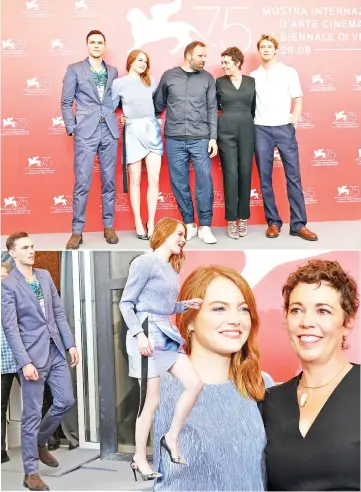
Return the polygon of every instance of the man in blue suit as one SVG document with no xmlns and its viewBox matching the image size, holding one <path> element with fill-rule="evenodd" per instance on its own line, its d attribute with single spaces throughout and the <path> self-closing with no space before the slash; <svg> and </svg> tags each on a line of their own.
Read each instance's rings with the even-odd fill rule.
<svg viewBox="0 0 361 492">
<path fill-rule="evenodd" d="M 89 192 L 95 155 L 98 153 L 100 166 L 102 186 L 102 210 L 104 229 L 104 236 L 108 244 L 116 244 L 119 240 L 113 228 L 114 222 L 114 210 L 116 193 L 115 176 L 119 130 L 113 106 L 111 94 L 112 81 L 118 77 L 118 70 L 114 67 L 105 63 L 103 59 L 106 43 L 105 37 L 99 30 L 93 30 L 85 37 L 89 55 L 85 60 L 69 65 L 64 78 L 61 100 L 62 113 L 68 135 L 74 137 L 74 166 L 75 182 L 73 196 L 73 212 L 72 235 L 66 246 L 67 249 L 78 249 L 83 240 L 82 234 L 85 223 L 86 206 Z M 74 99 L 76 103 L 76 110 L 74 115 L 73 109 Z"/>
<path fill-rule="evenodd" d="M 58 461 L 50 454 L 45 445 L 59 425 L 64 415 L 74 402 L 71 378 L 66 356 L 66 350 L 71 355 L 71 367 L 77 366 L 79 358 L 75 343 L 66 319 L 64 309 L 48 270 L 33 268 L 35 256 L 33 242 L 26 232 L 19 232 L 8 237 L 6 246 L 16 265 L 14 269 L 2 282 L 1 303 L 2 301 L 1 320 L 5 336 L 15 359 L 21 380 L 23 405 L 21 431 L 22 456 L 25 474 L 23 485 L 30 490 L 49 490 L 48 486 L 43 482 L 38 473 L 39 460 L 51 467 L 58 467 Z M 50 386 L 54 402 L 41 422 L 44 389 L 45 381 Z"/>
</svg>

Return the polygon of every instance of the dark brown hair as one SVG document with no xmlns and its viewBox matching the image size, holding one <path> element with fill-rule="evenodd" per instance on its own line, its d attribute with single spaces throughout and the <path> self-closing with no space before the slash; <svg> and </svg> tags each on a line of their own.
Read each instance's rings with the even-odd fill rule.
<svg viewBox="0 0 361 492">
<path fill-rule="evenodd" d="M 104 34 L 101 31 L 97 30 L 93 30 L 89 32 L 86 37 L 86 45 L 88 42 L 88 40 L 90 36 L 95 35 L 101 35 L 103 37 L 104 41 L 104 43 L 106 43 L 106 39 Z"/>
<path fill-rule="evenodd" d="M 252 290 L 244 278 L 235 270 L 228 267 L 217 265 L 212 265 L 208 266 L 200 266 L 189 275 L 183 282 L 178 300 L 180 301 L 189 299 L 198 298 L 204 299 L 208 286 L 213 279 L 223 277 L 228 279 L 234 283 L 240 290 L 250 310 L 251 324 L 251 329 L 247 341 L 239 352 L 232 354 L 231 360 L 229 377 L 235 384 L 241 394 L 245 397 L 247 396 L 256 401 L 263 400 L 265 392 L 265 386 L 260 367 L 260 356 L 258 346 L 258 334 L 260 321 L 257 310 L 256 303 Z M 189 325 L 196 317 L 199 311 L 192 309 L 176 315 L 176 323 L 182 336 L 186 341 L 184 349 L 187 354 L 191 354 L 191 339 L 189 335 Z"/>
<path fill-rule="evenodd" d="M 184 57 L 185 59 L 188 54 L 192 54 L 195 48 L 199 47 L 198 46 L 202 47 L 206 47 L 206 46 L 203 42 L 199 41 L 194 41 L 186 46 L 184 52 Z"/>
<path fill-rule="evenodd" d="M 239 48 L 235 47 L 230 47 L 223 51 L 221 55 L 222 56 L 229 56 L 232 60 L 234 63 L 239 62 L 239 69 L 241 68 L 244 62 L 244 56 L 242 52 Z"/>
<path fill-rule="evenodd" d="M 8 251 L 13 250 L 15 246 L 16 241 L 22 238 L 24 238 L 29 237 L 28 233 L 23 231 L 21 232 L 17 232 L 12 234 L 7 238 L 6 243 L 6 247 Z"/>
<path fill-rule="evenodd" d="M 279 44 L 277 40 L 274 36 L 266 34 L 262 34 L 260 38 L 257 43 L 257 48 L 259 51 L 261 42 L 265 40 L 268 41 L 272 42 L 272 43 L 277 51 Z"/>
<path fill-rule="evenodd" d="M 359 308 L 359 295 L 356 281 L 346 272 L 342 268 L 340 264 L 336 261 L 318 259 L 313 260 L 309 260 L 307 264 L 298 268 L 295 272 L 291 273 L 282 289 L 282 294 L 284 298 L 284 308 L 287 312 L 289 308 L 290 295 L 293 290 L 299 283 L 316 284 L 319 286 L 324 282 L 341 294 L 340 304 L 345 314 L 345 323 L 350 317 L 354 317 L 357 313 Z M 344 336 L 342 348 L 347 348 Z"/>
<path fill-rule="evenodd" d="M 151 85 L 150 72 L 150 63 L 149 56 L 145 51 L 138 49 L 134 49 L 136 50 L 131 51 L 128 56 L 127 58 L 126 67 L 128 73 L 132 64 L 142 52 L 145 56 L 147 60 L 147 67 L 144 72 L 140 75 L 141 81 L 142 79 L 143 84 L 149 87 Z"/>
</svg>

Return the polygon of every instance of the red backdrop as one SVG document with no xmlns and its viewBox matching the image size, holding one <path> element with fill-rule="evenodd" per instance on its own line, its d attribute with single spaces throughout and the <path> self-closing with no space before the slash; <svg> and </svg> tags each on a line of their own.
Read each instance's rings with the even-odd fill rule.
<svg viewBox="0 0 361 492">
<path fill-rule="evenodd" d="M 262 369 L 269 373 L 278 382 L 285 381 L 295 376 L 300 370 L 299 362 L 292 349 L 288 338 L 283 307 L 282 287 L 290 273 L 296 270 L 299 266 L 307 263 L 308 259 L 317 258 L 338 261 L 345 270 L 350 273 L 359 285 L 361 281 L 361 253 L 354 251 L 334 251 L 316 255 L 303 251 L 287 250 L 278 250 L 267 256 L 263 250 L 247 250 L 243 252 L 235 251 L 228 251 L 220 261 L 219 253 L 213 252 L 206 252 L 186 251 L 186 260 L 184 266 L 184 270 L 180 275 L 181 283 L 196 268 L 201 265 L 220 264 L 234 268 L 242 274 L 252 289 L 257 302 L 257 309 L 261 320 L 258 340 L 260 349 Z M 360 314 L 356 318 L 354 327 L 348 339 L 349 348 L 345 352 L 346 357 L 350 362 L 360 363 L 360 335 L 361 321 Z"/>
<path fill-rule="evenodd" d="M 310 0 L 300 2 L 276 0 L 272 7 L 259 0 L 217 0 L 134 0 L 133 4 L 116 0 L 3 0 L 2 52 L 3 60 L 1 134 L 2 138 L 2 197 L 3 235 L 25 227 L 31 233 L 68 232 L 71 228 L 73 173 L 73 141 L 65 133 L 60 108 L 60 97 L 63 77 L 68 64 L 86 58 L 85 35 L 92 29 L 99 29 L 106 33 L 108 48 L 105 60 L 118 67 L 120 76 L 124 75 L 127 52 L 135 46 L 144 48 L 150 55 L 152 72 L 158 81 L 164 70 L 180 64 L 184 45 L 195 39 L 205 40 L 208 46 L 207 68 L 216 76 L 220 76 L 220 54 L 224 47 L 238 45 L 245 53 L 244 74 L 258 67 L 259 60 L 255 45 L 260 33 L 273 33 L 280 41 L 279 60 L 296 68 L 299 72 L 304 92 L 304 108 L 297 135 L 299 141 L 304 192 L 309 221 L 348 220 L 361 218 L 360 172 L 361 156 L 361 122 L 360 9 L 358 0 L 349 0 L 345 6 L 337 0 L 330 0 L 318 7 Z M 86 231 L 102 231 L 99 166 L 96 161 L 88 206 Z M 116 230 L 134 228 L 128 195 L 122 193 L 120 155 L 117 170 Z M 165 156 L 161 172 L 158 219 L 164 216 L 178 216 L 177 206 L 171 190 Z M 214 226 L 225 225 L 222 178 L 219 161 L 218 156 L 212 161 L 215 195 Z M 282 166 L 276 151 L 274 180 L 280 212 L 287 222 L 289 215 Z M 263 223 L 264 217 L 258 175 L 253 172 L 251 225 Z M 144 216 L 146 180 L 143 179 L 142 190 Z"/>
</svg>

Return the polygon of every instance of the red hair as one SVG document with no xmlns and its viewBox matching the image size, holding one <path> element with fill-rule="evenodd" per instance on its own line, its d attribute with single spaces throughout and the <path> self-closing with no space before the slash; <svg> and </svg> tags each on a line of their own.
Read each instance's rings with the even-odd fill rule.
<svg viewBox="0 0 361 492">
<path fill-rule="evenodd" d="M 144 54 L 147 60 L 147 67 L 144 72 L 140 75 L 141 81 L 142 79 L 143 84 L 149 87 L 151 85 L 150 72 L 150 64 L 149 55 L 144 51 L 139 49 L 135 49 L 130 52 L 127 58 L 126 67 L 127 72 L 129 72 L 131 66 L 137 58 L 141 53 Z"/>
<path fill-rule="evenodd" d="M 231 360 L 229 377 L 235 384 L 242 395 L 250 398 L 256 401 L 263 400 L 265 392 L 265 386 L 260 367 L 259 358 L 260 358 L 257 339 L 259 328 L 259 317 L 257 312 L 256 303 L 252 290 L 244 278 L 235 270 L 231 268 L 217 265 L 212 265 L 208 266 L 200 266 L 187 277 L 182 286 L 178 300 L 184 300 L 196 298 L 204 299 L 209 283 L 220 276 L 228 279 L 234 283 L 240 290 L 250 310 L 251 324 L 251 329 L 247 341 L 239 352 L 232 354 Z M 176 323 L 182 336 L 186 341 L 184 349 L 187 354 L 191 354 L 191 339 L 189 335 L 189 325 L 196 318 L 198 311 L 191 309 L 183 313 L 176 314 Z"/>
<path fill-rule="evenodd" d="M 160 220 L 156 225 L 150 241 L 150 246 L 153 251 L 161 246 L 165 242 L 168 237 L 176 231 L 178 225 L 182 225 L 184 229 L 186 238 L 187 230 L 185 224 L 177 219 L 167 217 Z M 172 254 L 169 260 L 173 267 L 176 272 L 179 273 L 183 264 L 185 257 L 183 251 L 179 254 Z"/>
</svg>

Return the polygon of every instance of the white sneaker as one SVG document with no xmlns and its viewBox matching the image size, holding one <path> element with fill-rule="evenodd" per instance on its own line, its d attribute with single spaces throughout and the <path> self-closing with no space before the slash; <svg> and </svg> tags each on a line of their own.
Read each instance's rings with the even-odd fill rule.
<svg viewBox="0 0 361 492">
<path fill-rule="evenodd" d="M 201 228 L 199 228 L 198 233 L 198 237 L 202 240 L 207 244 L 213 244 L 217 243 L 217 239 L 216 238 L 213 234 L 210 227 L 208 226 L 204 226 Z"/>
<path fill-rule="evenodd" d="M 195 224 L 191 223 L 193 224 L 186 224 L 187 232 L 187 238 L 186 240 L 188 241 L 194 237 L 196 237 L 198 232 L 198 228 Z"/>
</svg>

